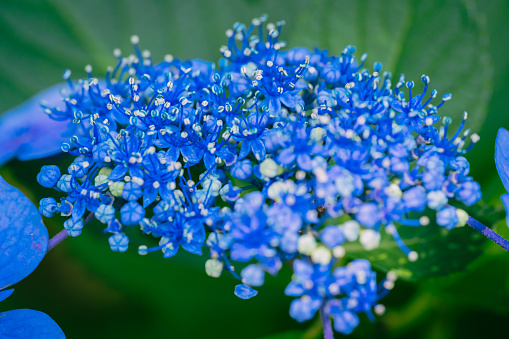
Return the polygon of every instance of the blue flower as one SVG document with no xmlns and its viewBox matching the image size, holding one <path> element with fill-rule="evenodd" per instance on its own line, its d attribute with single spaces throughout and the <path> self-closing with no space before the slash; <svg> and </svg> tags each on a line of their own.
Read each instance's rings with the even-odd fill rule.
<svg viewBox="0 0 509 339">
<path fill-rule="evenodd" d="M 235 163 L 231 169 L 230 171 L 233 177 L 234 177 L 241 180 L 245 180 L 249 178 L 252 175 L 253 171 L 252 165 L 250 160 L 246 159 L 243 160 Z"/>
<path fill-rule="evenodd" d="M 34 270 L 45 255 L 48 245 L 48 234 L 41 217 L 33 203 L 23 193 L 10 185 L 0 176 L 0 197 L 2 201 L 0 208 L 0 302 L 12 295 L 13 289 L 6 289 L 24 278 Z M 48 316 L 41 312 L 25 309 L 19 309 L 0 313 L 0 333 L 5 336 L 15 338 L 65 338 L 64 334 L 55 322 Z"/>
<path fill-rule="evenodd" d="M 261 266 L 255 264 L 251 264 L 246 267 L 242 270 L 241 275 L 243 281 L 246 285 L 253 286 L 259 286 L 263 285 L 264 281 L 265 272 Z"/>
<path fill-rule="evenodd" d="M 192 219 L 190 220 L 178 213 L 172 221 L 155 226 L 148 225 L 144 227 L 144 232 L 150 232 L 161 237 L 158 247 L 147 249 L 146 246 L 141 246 L 139 250 L 140 254 L 145 254 L 151 251 L 158 250 L 162 250 L 165 258 L 171 257 L 177 254 L 180 246 L 190 253 L 201 255 L 202 253 L 202 247 L 205 240 L 205 230 L 202 222 L 198 219 Z"/>
<path fill-rule="evenodd" d="M 257 295 L 258 292 L 250 287 L 244 284 L 240 284 L 235 287 L 235 295 L 240 298 L 243 299 L 249 299 Z"/>
<path fill-rule="evenodd" d="M 320 153 L 321 149 L 320 145 L 318 144 L 321 140 L 321 137 L 315 138 L 315 140 L 311 137 L 314 130 L 309 129 L 301 123 L 296 124 L 288 124 L 283 132 L 288 138 L 288 140 L 283 141 L 284 139 L 280 141 L 282 143 L 283 149 L 278 155 L 277 159 L 280 164 L 285 167 L 290 167 L 295 161 L 299 168 L 305 171 L 310 171 L 313 169 L 312 156 Z M 322 131 L 326 132 L 320 127 L 321 132 Z"/>
<path fill-rule="evenodd" d="M 261 258 L 275 256 L 276 252 L 270 245 L 271 241 L 275 236 L 274 231 L 269 228 L 267 224 L 267 216 L 264 212 L 264 197 L 258 192 L 247 194 L 241 204 L 238 201 L 235 207 L 235 212 L 232 216 L 229 228 L 231 236 L 234 241 L 231 250 L 231 259 L 241 261 L 247 261 L 255 256 Z"/>
<path fill-rule="evenodd" d="M 338 267 L 332 271 L 332 265 L 311 264 L 305 261 L 297 259 L 294 262 L 294 276 L 285 290 L 285 294 L 291 296 L 300 296 L 300 298 L 293 300 L 290 307 L 290 316 L 300 322 L 311 319 L 320 307 L 323 313 L 322 317 L 333 317 L 336 331 L 346 334 L 350 334 L 359 323 L 358 313 L 366 313 L 371 319 L 373 316 L 372 309 L 393 285 L 393 277 L 388 277 L 379 285 L 376 280 L 376 273 L 372 271 L 370 263 L 366 260 L 354 260 L 344 267 Z M 389 280 L 389 282 L 385 288 L 384 283 Z"/>
<path fill-rule="evenodd" d="M 53 165 L 47 165 L 42 167 L 38 175 L 37 174 L 37 179 L 38 183 L 45 187 L 50 188 L 54 187 L 57 183 L 61 176 L 60 170 L 57 166 Z"/>
<path fill-rule="evenodd" d="M 266 273 L 277 274 L 284 261 L 294 260 L 294 276 L 285 293 L 299 298 L 291 302 L 290 315 L 299 321 L 309 320 L 320 309 L 323 316 L 334 320 L 335 330 L 348 334 L 358 325 L 360 312 L 373 319 L 373 306 L 394 284 L 388 277 L 379 285 L 368 261 L 357 260 L 344 267 L 336 267 L 338 259 L 346 255 L 344 243 L 358 240 L 366 251 L 379 247 L 383 228 L 412 262 L 420 255 L 408 247 L 398 233 L 399 228 L 428 225 L 430 211 L 436 212 L 436 223 L 448 229 L 463 224 L 466 213 L 455 204 L 473 205 L 481 199 L 480 186 L 469 175 L 470 165 L 464 156 L 479 139 L 475 133 L 467 143 L 466 113 L 456 133 L 448 135 L 451 118 L 442 118 L 443 126 L 439 126 L 441 106 L 452 97 L 447 94 L 436 104 L 436 91 L 428 92 L 430 78 L 422 75 L 423 91 L 415 95 L 414 83 L 401 76 L 394 86 L 389 72 L 382 73 L 382 65 L 376 62 L 371 71 L 364 67 L 365 55 L 357 60 L 354 55 L 355 48 L 348 45 L 338 57 L 325 50 L 298 48 L 284 50 L 285 43 L 279 40 L 283 22 L 265 25 L 266 15 L 246 26 L 237 22 L 227 33 L 228 41 L 220 50 L 223 56 L 217 65 L 200 59 L 184 60 L 169 58 L 157 63 L 139 49 L 137 37 L 132 37 L 135 57 L 124 57 L 117 52 L 118 65 L 108 70 L 104 81 L 93 77 L 91 67 L 86 68 L 88 79 L 71 81 L 67 71 L 64 76 L 70 86 L 62 109 L 45 106 L 50 118 L 69 122 L 70 139 L 61 149 L 76 157 L 65 173 L 52 166 L 42 168 L 38 178 L 41 185 L 64 194 L 59 203 L 53 197 L 41 200 L 40 211 L 44 216 L 73 215 L 63 225 L 74 237 L 82 232 L 84 221 L 94 217 L 105 224 L 111 250 L 121 252 L 128 249 L 127 228 L 136 227 L 160 240 L 157 247 L 140 246 L 138 252 L 143 255 L 160 249 L 166 258 L 176 255 L 181 247 L 190 253 L 201 255 L 204 246 L 210 249 L 205 272 L 217 278 L 225 268 L 239 282 L 234 293 L 245 300 L 257 294 L 250 286 L 263 285 Z M 509 175 L 504 167 L 508 158 L 499 145 L 497 165 L 506 189 Z M 251 262 L 238 274 L 230 261 Z M 330 225 L 330 218 L 341 218 L 343 225 Z"/>
<path fill-rule="evenodd" d="M 451 229 L 455 227 L 459 220 L 456 212 L 456 208 L 451 206 L 450 206 L 440 210 L 437 214 L 437 224 L 441 226 L 443 226 L 447 229 Z"/>
</svg>

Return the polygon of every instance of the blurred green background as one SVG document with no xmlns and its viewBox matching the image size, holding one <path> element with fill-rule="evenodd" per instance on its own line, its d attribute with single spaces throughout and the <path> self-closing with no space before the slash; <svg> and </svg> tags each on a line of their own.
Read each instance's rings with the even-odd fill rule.
<svg viewBox="0 0 509 339">
<path fill-rule="evenodd" d="M 469 156 L 473 176 L 483 186 L 484 206 L 492 205 L 500 212 L 499 196 L 504 193 L 493 162 L 495 136 L 499 127 L 509 127 L 507 108 L 509 81 L 509 2 L 502 0 L 410 0 L 289 1 L 253 0 L 234 1 L 218 0 L 143 1 L 105 0 L 0 0 L 0 113 L 10 109 L 39 91 L 61 81 L 61 73 L 68 68 L 72 70 L 74 79 L 84 76 L 84 65 L 92 64 L 96 76 L 103 76 L 107 66 L 115 63 L 111 51 L 118 46 L 126 53 L 130 53 L 129 36 L 139 34 L 142 48 L 150 49 L 155 61 L 170 53 L 179 58 L 201 58 L 218 61 L 220 45 L 227 43 L 224 33 L 236 20 L 248 24 L 252 18 L 267 12 L 271 21 L 286 20 L 282 37 L 291 46 L 322 47 L 337 55 L 348 44 L 357 46 L 357 54 L 369 53 L 368 65 L 380 60 L 387 71 L 418 81 L 422 72 L 430 76 L 432 87 L 442 93 L 453 92 L 453 99 L 444 106 L 442 113 L 458 119 L 465 109 L 469 112 L 468 126 L 481 135 L 481 139 Z M 16 293 L 0 305 L 0 311 L 16 308 L 31 308 L 46 312 L 57 321 L 69 338 L 263 338 L 267 339 L 316 338 L 321 336 L 320 324 L 314 320 L 300 325 L 288 316 L 290 300 L 282 292 L 292 275 L 287 266 L 277 278 L 269 277 L 256 298 L 244 302 L 233 295 L 234 281 L 227 274 L 216 280 L 204 273 L 204 258 L 182 253 L 167 261 L 157 254 L 141 257 L 136 254 L 136 247 L 146 239 L 133 237 L 129 252 L 122 254 L 111 252 L 100 224 L 90 224 L 80 237 L 68 240 L 49 253 L 35 272 L 16 286 Z M 372 324 L 364 317 L 351 338 L 487 338 L 504 335 L 509 317 L 509 254 L 486 242 L 483 254 L 473 261 L 469 257 L 467 269 L 438 278 L 421 278 L 410 282 L 398 281 L 394 290 L 383 300 L 388 312 Z M 34 178 L 43 164 L 71 162 L 65 156 L 28 162 L 14 161 L 0 168 L 0 175 L 24 191 L 35 203 L 53 193 L 39 186 Z M 45 220 L 51 235 L 62 229 L 62 219 Z M 508 238 L 509 232 L 504 220 L 496 224 L 496 230 Z M 484 221 L 493 222 L 500 218 L 484 216 Z M 462 231 L 471 236 L 475 232 L 465 227 Z"/>
</svg>

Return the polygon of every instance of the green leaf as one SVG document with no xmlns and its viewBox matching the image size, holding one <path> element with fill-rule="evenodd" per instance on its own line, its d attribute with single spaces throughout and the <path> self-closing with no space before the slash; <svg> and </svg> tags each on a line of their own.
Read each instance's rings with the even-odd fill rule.
<svg viewBox="0 0 509 339">
<path fill-rule="evenodd" d="M 364 258 L 369 260 L 374 267 L 385 272 L 392 271 L 396 272 L 401 279 L 408 280 L 415 280 L 420 278 L 446 275 L 459 270 L 464 270 L 466 266 L 482 253 L 482 245 L 485 239 L 481 234 L 466 226 L 449 231 L 435 224 L 431 224 L 427 226 L 415 227 L 399 226 L 398 231 L 407 247 L 419 254 L 419 259 L 414 262 L 410 262 L 407 257 L 397 245 L 391 236 L 382 231 L 382 238 L 379 248 L 367 252 L 358 242 L 345 244 L 346 254 L 352 258 Z"/>
<path fill-rule="evenodd" d="M 382 237 L 379 248 L 367 252 L 358 242 L 345 244 L 347 257 L 355 258 L 364 258 L 370 260 L 373 266 L 385 272 L 395 271 L 402 280 L 416 280 L 421 278 L 445 276 L 460 271 L 464 271 L 477 258 L 484 253 L 486 238 L 478 232 L 467 225 L 450 230 L 440 227 L 433 222 L 426 226 L 415 227 L 399 226 L 397 230 L 406 245 L 412 250 L 419 254 L 418 261 L 410 262 L 407 257 L 397 245 L 393 238 L 382 230 Z M 472 217 L 487 225 L 493 225 L 501 220 L 505 220 L 505 209 L 501 206 L 493 206 L 481 201 L 475 206 L 467 210 Z M 430 214 L 429 219 L 433 220 L 434 216 Z"/>
<path fill-rule="evenodd" d="M 384 71 L 392 72 L 394 85 L 398 80 L 400 72 L 407 75 L 406 79 L 420 83 L 420 77 L 423 73 L 431 77 L 431 86 L 438 89 L 440 95 L 450 92 L 454 97 L 440 112 L 453 118 L 459 126 L 463 111 L 467 110 L 469 114 L 468 127 L 478 132 L 487 114 L 486 108 L 492 92 L 492 68 L 490 55 L 488 51 L 485 27 L 474 6 L 469 1 L 437 0 L 400 1 L 396 0 L 383 1 L 361 0 L 356 2 L 328 0 L 329 1 L 314 1 L 313 10 L 302 12 L 298 24 L 292 33 L 289 45 L 293 46 L 297 44 L 329 49 L 331 54 L 338 55 L 347 44 L 357 46 L 358 56 L 365 52 L 369 54 L 367 66 L 371 68 L 372 62 L 379 61 L 384 64 Z"/>
</svg>

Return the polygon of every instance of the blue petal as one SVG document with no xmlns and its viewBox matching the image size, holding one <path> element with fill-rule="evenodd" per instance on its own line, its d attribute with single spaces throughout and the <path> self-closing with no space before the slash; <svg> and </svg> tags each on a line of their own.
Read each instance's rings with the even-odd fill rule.
<svg viewBox="0 0 509 339">
<path fill-rule="evenodd" d="M 39 93 L 21 105 L 3 114 L 0 120 L 0 157 L 0 165 L 15 157 L 21 160 L 27 160 L 40 158 L 61 152 L 60 145 L 68 139 L 61 136 L 67 129 L 69 122 L 52 120 L 48 115 L 43 112 L 43 108 L 39 105 L 41 100 L 47 101 L 49 106 L 58 106 L 64 109 L 66 108 L 61 99 L 60 90 L 67 85 L 62 84 L 58 84 Z"/>
<path fill-rule="evenodd" d="M 2 338 L 31 339 L 65 339 L 65 335 L 56 323 L 46 314 L 38 311 L 26 309 L 19 309 L 6 312 L 0 313 L 0 335 Z"/>
<path fill-rule="evenodd" d="M 207 169 L 209 169 L 216 165 L 215 159 L 216 157 L 212 154 L 207 152 L 204 156 L 204 163 Z"/>
<path fill-rule="evenodd" d="M 143 178 L 144 176 L 144 172 L 136 165 L 131 165 L 133 166 L 129 166 L 129 172 L 131 176 L 132 177 Z"/>
<path fill-rule="evenodd" d="M 277 160 L 282 165 L 288 165 L 292 163 L 295 160 L 296 156 L 294 152 L 294 148 L 292 147 L 284 149 L 279 153 Z"/>
<path fill-rule="evenodd" d="M 42 221 L 42 218 L 34 204 L 20 191 L 6 182 L 1 176 L 0 179 L 0 227 L 0 290 L 5 288 L 23 279 L 35 269 L 46 253 L 48 242 L 48 233 Z"/>
<path fill-rule="evenodd" d="M 244 268 L 241 272 L 242 281 L 251 286 L 262 286 L 264 282 L 265 271 L 260 266 L 255 264 L 251 264 Z"/>
<path fill-rule="evenodd" d="M 401 102 L 395 100 L 395 101 L 392 102 L 391 105 L 394 110 L 400 113 L 404 113 L 404 108 L 402 106 Z"/>
<path fill-rule="evenodd" d="M 501 127 L 498 132 L 496 141 L 495 150 L 495 162 L 497 170 L 505 189 L 509 192 L 509 131 Z"/>
<path fill-rule="evenodd" d="M 241 145 L 240 153 L 239 154 L 238 158 L 241 159 L 245 158 L 249 153 L 251 145 L 251 142 L 247 140 L 244 140 Z"/>
<path fill-rule="evenodd" d="M 352 333 L 355 328 L 359 325 L 359 320 L 358 316 L 354 313 L 350 311 L 345 311 L 338 314 L 334 316 L 334 329 L 339 332 L 346 335 Z"/>
<path fill-rule="evenodd" d="M 234 292 L 236 296 L 242 299 L 249 299 L 257 295 L 258 293 L 257 291 L 250 287 L 244 284 L 240 284 L 235 287 L 235 292 Z"/>
<path fill-rule="evenodd" d="M 266 151 L 265 147 L 263 143 L 260 139 L 256 139 L 251 142 L 251 148 L 257 160 L 260 161 L 264 160 L 266 155 Z"/>
<path fill-rule="evenodd" d="M 290 306 L 290 316 L 299 322 L 303 322 L 308 320 L 312 318 L 318 310 L 321 304 L 321 300 L 307 297 L 307 298 L 301 297 L 303 298 L 293 300 Z"/>
<path fill-rule="evenodd" d="M 293 281 L 288 284 L 288 285 L 285 289 L 284 293 L 288 296 L 301 296 L 305 291 L 302 285 L 302 284 Z"/>
<path fill-rule="evenodd" d="M 185 242 L 186 241 L 181 241 L 181 246 L 188 252 L 197 255 L 202 255 L 202 243 L 193 241 L 189 243 Z"/>
<path fill-rule="evenodd" d="M 158 193 L 158 189 L 154 188 L 151 184 L 149 187 L 145 188 L 143 195 L 143 207 L 145 208 L 149 206 L 152 202 L 154 202 L 157 197 Z"/>
<path fill-rule="evenodd" d="M 501 199 L 504 205 L 506 212 L 507 216 L 506 217 L 506 222 L 509 227 L 509 194 L 505 194 L 501 196 Z"/>
<path fill-rule="evenodd" d="M 168 258 L 172 257 L 176 255 L 179 249 L 179 245 L 177 242 L 173 241 L 169 242 L 172 243 L 173 243 L 173 247 L 166 247 L 163 249 L 164 257 L 164 258 Z"/>
<path fill-rule="evenodd" d="M 122 165 L 118 165 L 118 166 L 114 168 L 109 177 L 109 180 L 113 180 L 114 181 L 118 180 L 123 179 L 126 174 L 128 169 L 126 166 Z"/>
<path fill-rule="evenodd" d="M 273 114 L 278 114 L 281 109 L 281 104 L 278 98 L 274 97 L 270 97 L 269 102 L 269 112 Z"/>
<path fill-rule="evenodd" d="M 0 302 L 1 302 L 9 297 L 14 291 L 14 289 L 10 289 L 8 290 L 0 291 Z"/>
<path fill-rule="evenodd" d="M 166 153 L 165 158 L 167 162 L 174 162 L 178 160 L 180 153 L 180 148 L 172 145 L 169 145 L 169 147 Z"/>
<path fill-rule="evenodd" d="M 136 202 L 132 201 L 123 206 L 121 209 L 121 221 L 124 225 L 129 226 L 136 226 L 141 222 L 145 215 L 145 209 L 140 205 Z"/>
<path fill-rule="evenodd" d="M 295 107 L 296 101 L 294 97 L 294 96 L 287 92 L 284 92 L 279 98 L 281 102 L 282 103 L 286 106 L 291 109 Z"/>
<path fill-rule="evenodd" d="M 185 146 L 181 148 L 181 152 L 183 156 L 183 157 L 187 158 L 187 162 L 191 164 L 195 164 L 199 162 L 201 160 L 201 156 L 197 154 L 195 149 L 193 147 L 189 146 Z"/>
<path fill-rule="evenodd" d="M 231 248 L 231 252 L 230 255 L 232 259 L 233 260 L 238 261 L 245 262 L 252 258 L 256 253 L 253 253 L 252 249 L 247 248 L 242 244 L 238 243 L 234 243 Z"/>
<path fill-rule="evenodd" d="M 294 272 L 296 275 L 303 279 L 310 278 L 314 271 L 312 266 L 308 263 L 303 260 L 297 259 L 295 259 L 293 264 Z"/>
<path fill-rule="evenodd" d="M 82 218 L 86 208 L 86 202 L 82 199 L 80 199 L 75 202 L 73 207 L 72 214 L 74 220 L 78 220 L 81 218 Z"/>
<path fill-rule="evenodd" d="M 297 156 L 297 162 L 299 166 L 302 170 L 309 171 L 311 171 L 313 167 L 311 159 L 309 155 L 307 154 L 301 154 Z"/>
</svg>

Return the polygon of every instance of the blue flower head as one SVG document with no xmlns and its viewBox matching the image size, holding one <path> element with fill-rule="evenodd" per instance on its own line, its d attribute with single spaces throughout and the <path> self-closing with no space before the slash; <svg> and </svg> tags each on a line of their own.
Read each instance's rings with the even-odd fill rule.
<svg viewBox="0 0 509 339">
<path fill-rule="evenodd" d="M 480 138 L 463 130 L 467 117 L 466 113 L 458 131 L 449 133 L 450 119 L 439 116 L 441 108 L 451 97 L 448 93 L 436 102 L 437 90 L 429 91 L 430 77 L 422 75 L 423 91 L 416 94 L 414 83 L 401 76 L 395 85 L 380 63 L 374 63 L 372 72 L 365 67 L 366 54 L 356 59 L 354 46 L 347 46 L 339 56 L 330 55 L 328 51 L 300 47 L 288 49 L 280 38 L 284 21 L 271 25 L 263 15 L 248 26 L 238 23 L 230 30 L 218 65 L 199 59 L 185 60 L 169 57 L 156 64 L 148 53 L 140 52 L 138 37 L 132 37 L 135 57 L 125 58 L 116 50 L 117 65 L 109 69 L 104 80 L 95 78 L 91 67 L 87 67 L 88 79 L 72 80 L 68 71 L 64 76 L 69 88 L 64 95 L 65 108 L 46 106 L 45 111 L 54 120 L 67 122 L 72 135 L 61 148 L 75 158 L 65 173 L 52 166 L 42 168 L 38 178 L 40 185 L 62 192 L 65 197 L 58 202 L 53 198 L 41 199 L 40 210 L 45 217 L 60 214 L 69 217 L 64 226 L 72 236 L 78 236 L 86 227 L 86 221 L 95 218 L 104 224 L 112 251 L 123 252 L 130 249 L 127 229 L 137 228 L 159 240 L 155 247 L 141 246 L 137 251 L 143 255 L 159 250 L 169 259 L 181 249 L 194 254 L 210 256 L 205 265 L 207 274 L 217 278 L 225 268 L 240 282 L 235 289 L 236 296 L 246 299 L 256 295 L 255 287 L 262 285 L 268 276 L 277 274 L 285 261 L 294 260 L 294 278 L 285 293 L 297 297 L 292 303 L 289 314 L 299 321 L 309 320 L 320 309 L 340 333 L 350 333 L 359 323 L 358 314 L 365 313 L 371 318 L 379 300 L 393 285 L 392 275 L 379 283 L 368 261 L 357 260 L 344 267 L 336 267 L 337 261 L 345 255 L 347 242 L 357 242 L 367 251 L 379 248 L 382 232 L 388 233 L 410 261 L 418 260 L 419 254 L 406 245 L 398 233 L 402 227 L 419 227 L 434 222 L 448 230 L 463 225 L 468 216 L 460 204 L 471 206 L 481 199 L 481 188 L 469 175 L 470 165 L 464 156 Z M 247 264 L 238 274 L 231 261 Z M 329 218 L 340 218 L 341 224 L 330 225 Z"/>
</svg>

